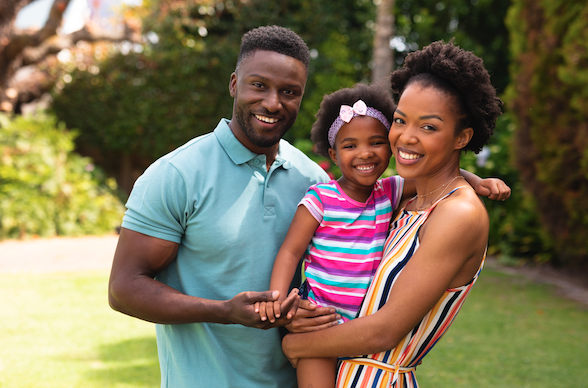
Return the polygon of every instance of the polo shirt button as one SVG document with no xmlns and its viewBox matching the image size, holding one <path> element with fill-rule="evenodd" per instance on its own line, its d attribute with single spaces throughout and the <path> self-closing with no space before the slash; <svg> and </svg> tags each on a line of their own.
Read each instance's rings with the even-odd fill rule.
<svg viewBox="0 0 588 388">
<path fill-rule="evenodd" d="M 260 162 L 259 159 L 254 159 L 253 162 L 255 165 L 259 165 Z"/>
</svg>

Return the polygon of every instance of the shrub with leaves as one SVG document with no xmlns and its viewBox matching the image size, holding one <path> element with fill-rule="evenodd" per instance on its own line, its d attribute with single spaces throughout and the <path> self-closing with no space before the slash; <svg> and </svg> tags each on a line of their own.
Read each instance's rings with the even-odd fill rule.
<svg viewBox="0 0 588 388">
<path fill-rule="evenodd" d="M 558 261 L 562 264 L 588 264 L 588 146 L 588 123 L 586 113 L 588 109 L 588 5 L 585 0 L 515 0 L 506 20 L 511 33 L 511 50 L 513 57 L 511 68 L 513 82 L 506 98 L 516 117 L 516 145 L 514 153 L 525 189 L 536 201 L 542 225 L 554 241 Z"/>
<path fill-rule="evenodd" d="M 47 236 L 65 235 L 72 236 L 113 232 L 120 222 L 124 209 L 116 194 L 116 184 L 113 179 L 106 179 L 94 166 L 89 158 L 85 158 L 73 153 L 75 133 L 66 130 L 63 124 L 57 124 L 55 118 L 46 116 L 9 118 L 1 114 L 0 119 L 0 238 L 22 238 L 30 236 Z"/>
</svg>

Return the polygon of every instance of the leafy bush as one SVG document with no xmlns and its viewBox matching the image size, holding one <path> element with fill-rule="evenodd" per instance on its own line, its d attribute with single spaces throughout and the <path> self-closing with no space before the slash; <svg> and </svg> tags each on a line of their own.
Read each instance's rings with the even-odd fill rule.
<svg viewBox="0 0 588 388">
<path fill-rule="evenodd" d="M 293 29 L 303 37 L 313 52 L 302 108 L 296 122 L 285 138 L 293 143 L 299 138 L 307 138 L 323 95 L 369 77 L 368 63 L 371 57 L 372 31 L 364 26 L 374 15 L 375 7 L 372 2 L 349 0 L 338 2 L 322 2 L 299 0 L 286 3 L 261 0 L 245 2 L 220 1 L 208 6 L 198 2 L 173 2 L 150 0 L 128 11 L 142 21 L 145 40 L 142 44 L 113 46 L 109 52 L 96 55 L 91 66 L 84 63 L 71 63 L 72 71 L 55 91 L 52 109 L 56 116 L 70 127 L 79 129 L 78 151 L 90 156 L 110 173 L 119 175 L 119 188 L 130 191 L 133 182 L 122 177 L 121 161 L 132 156 L 131 169 L 141 171 L 157 158 L 196 136 L 213 131 L 221 117 L 231 118 L 232 102 L 228 89 L 229 76 L 235 69 L 241 37 L 247 30 L 262 25 L 279 24 Z"/>
<path fill-rule="evenodd" d="M 515 127 L 511 113 L 506 113 L 498 118 L 495 133 L 490 142 L 480 154 L 467 153 L 461 157 L 461 167 L 482 177 L 497 177 L 505 181 L 512 189 L 511 197 L 505 202 L 484 199 L 490 218 L 489 254 L 500 254 L 499 259 L 505 263 L 516 264 L 520 261 L 548 262 L 554 258 L 553 242 L 542 228 L 537 211 L 537 204 L 533 197 L 527 194 L 511 156 Z"/>
<path fill-rule="evenodd" d="M 113 179 L 107 179 L 94 167 L 89 158 L 85 158 L 73 153 L 75 133 L 66 130 L 63 124 L 58 125 L 53 117 L 43 116 L 25 118 L 20 116 L 12 119 L 2 115 L 0 119 L 0 238 L 21 238 L 29 236 L 45 236 L 66 235 L 70 236 L 111 232 L 119 225 L 123 210 L 122 205 L 115 194 L 116 184 Z"/>
<path fill-rule="evenodd" d="M 588 106 L 588 29 L 586 23 L 588 19 L 588 3 L 584 0 L 515 0 L 509 12 L 507 24 L 511 33 L 511 51 L 513 58 L 511 66 L 512 81 L 506 99 L 516 118 L 515 157 L 525 189 L 535 198 L 542 225 L 553 239 L 558 263 L 566 265 L 588 265 L 588 156 L 588 124 L 585 117 Z"/>
</svg>

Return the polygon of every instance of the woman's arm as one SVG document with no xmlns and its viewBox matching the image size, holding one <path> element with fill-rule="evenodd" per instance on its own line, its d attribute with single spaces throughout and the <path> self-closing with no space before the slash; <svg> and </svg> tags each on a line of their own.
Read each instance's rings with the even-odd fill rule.
<svg viewBox="0 0 588 388">
<path fill-rule="evenodd" d="M 392 289 L 387 303 L 375 314 L 355 319 L 344 324 L 315 333 L 294 334 L 286 336 L 283 341 L 284 353 L 291 359 L 314 357 L 356 356 L 362 354 L 370 354 L 392 349 L 408 334 L 433 307 L 447 289 L 466 284 L 471 280 L 480 264 L 486 246 L 488 233 L 488 219 L 485 209 L 472 190 L 460 190 L 438 205 L 421 230 L 420 246 L 399 276 Z"/>
<path fill-rule="evenodd" d="M 289 288 L 299 262 L 303 256 L 315 232 L 319 225 L 318 221 L 314 218 L 304 205 L 299 205 L 293 219 L 284 241 L 279 250 L 274 263 L 269 289 L 279 291 L 278 301 L 265 303 L 261 303 L 259 307 L 260 316 L 263 322 L 267 319 L 272 323 L 283 313 L 289 313 L 288 319 L 291 319 L 293 314 L 288 311 L 282 312 L 280 308 L 280 302 L 284 300 L 288 295 Z"/>
</svg>

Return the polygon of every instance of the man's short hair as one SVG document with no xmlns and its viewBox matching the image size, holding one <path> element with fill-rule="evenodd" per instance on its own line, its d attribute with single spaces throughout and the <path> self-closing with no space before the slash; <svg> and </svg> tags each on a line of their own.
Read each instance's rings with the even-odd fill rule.
<svg viewBox="0 0 588 388">
<path fill-rule="evenodd" d="M 252 55 L 258 50 L 272 51 L 289 56 L 302 62 L 307 70 L 309 69 L 310 55 L 309 48 L 300 36 L 290 29 L 274 25 L 272 26 L 264 26 L 253 29 L 243 35 L 236 68 L 238 69 L 240 63 L 245 59 Z"/>
</svg>

